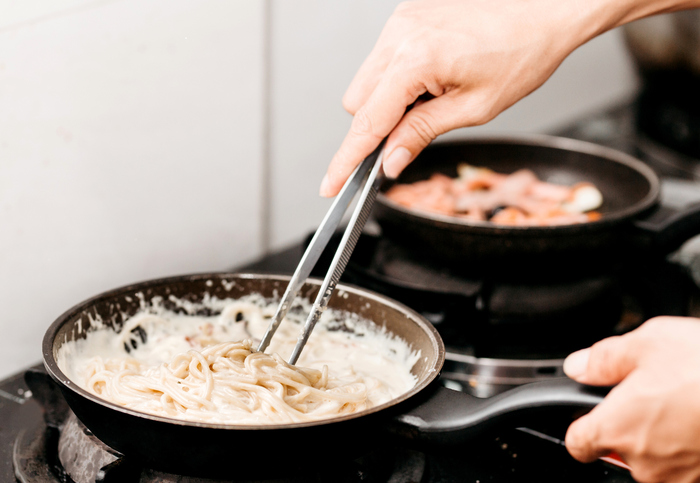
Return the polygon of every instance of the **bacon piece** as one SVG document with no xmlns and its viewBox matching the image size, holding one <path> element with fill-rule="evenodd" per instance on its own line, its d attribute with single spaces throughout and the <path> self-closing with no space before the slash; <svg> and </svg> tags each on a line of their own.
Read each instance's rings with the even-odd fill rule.
<svg viewBox="0 0 700 483">
<path fill-rule="evenodd" d="M 458 168 L 459 178 L 453 179 L 441 174 L 434 174 L 429 180 L 421 181 L 408 185 L 397 184 L 387 192 L 387 196 L 394 201 L 409 208 L 439 213 L 476 221 L 488 221 L 488 214 L 506 206 L 490 218 L 493 223 L 516 226 L 540 226 L 579 223 L 600 219 L 600 213 L 582 213 L 600 205 L 603 196 L 591 183 L 580 183 L 572 187 L 540 181 L 531 170 L 521 169 L 509 175 L 494 172 L 488 169 L 461 164 Z"/>
</svg>

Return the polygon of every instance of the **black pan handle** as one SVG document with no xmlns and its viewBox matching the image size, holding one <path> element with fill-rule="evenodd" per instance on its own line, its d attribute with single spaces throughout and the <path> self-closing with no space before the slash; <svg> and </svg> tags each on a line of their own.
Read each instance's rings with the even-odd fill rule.
<svg viewBox="0 0 700 483">
<path fill-rule="evenodd" d="M 395 417 L 389 425 L 389 431 L 403 439 L 422 444 L 458 444 L 463 443 L 488 430 L 506 425 L 517 427 L 542 421 L 550 421 L 554 418 L 565 418 L 568 422 L 589 411 L 601 402 L 610 389 L 583 385 L 567 378 L 559 378 L 545 381 L 526 384 L 487 399 L 482 399 L 460 392 L 440 387 L 423 402 L 409 411 Z"/>
<path fill-rule="evenodd" d="M 695 203 L 681 209 L 677 209 L 661 206 L 651 212 L 644 218 L 635 221 L 634 225 L 644 248 L 664 254 L 670 253 L 677 249 L 686 241 L 696 235 L 700 234 L 700 203 Z"/>
</svg>

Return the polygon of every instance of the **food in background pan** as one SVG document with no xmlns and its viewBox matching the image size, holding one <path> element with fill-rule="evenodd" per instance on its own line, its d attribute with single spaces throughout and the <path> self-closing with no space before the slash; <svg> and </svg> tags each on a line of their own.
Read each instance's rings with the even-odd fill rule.
<svg viewBox="0 0 700 483">
<path fill-rule="evenodd" d="M 386 196 L 395 202 L 408 208 L 453 216 L 463 219 L 512 226 L 539 226 L 577 224 L 597 220 L 602 216 L 599 212 L 593 211 L 601 206 L 604 197 L 592 183 L 579 183 L 572 186 L 560 185 L 539 180 L 531 170 L 523 169 L 507 175 L 483 168 L 460 163 L 457 178 L 451 178 L 440 173 L 433 174 L 430 179 L 409 184 L 396 184 L 386 192 Z"/>
<path fill-rule="evenodd" d="M 107 326 L 88 333 L 86 338 L 63 343 L 58 354 L 59 367 L 79 386 L 101 398 L 124 407 L 156 415 L 191 421 L 236 424 L 273 424 L 312 421 L 360 411 L 385 403 L 410 390 L 417 380 L 410 370 L 421 355 L 410 349 L 406 342 L 376 328 L 372 324 L 356 315 L 332 309 L 326 310 L 306 346 L 297 366 L 290 366 L 278 353 L 288 356 L 295 344 L 310 304 L 292 307 L 270 345 L 270 354 L 255 351 L 255 339 L 262 336 L 277 305 L 257 294 L 236 300 L 210 299 L 201 307 L 183 301 L 182 308 L 190 310 L 193 314 L 177 314 L 155 305 L 126 320 L 119 334 Z M 203 309 L 220 314 L 211 316 L 195 315 Z"/>
</svg>

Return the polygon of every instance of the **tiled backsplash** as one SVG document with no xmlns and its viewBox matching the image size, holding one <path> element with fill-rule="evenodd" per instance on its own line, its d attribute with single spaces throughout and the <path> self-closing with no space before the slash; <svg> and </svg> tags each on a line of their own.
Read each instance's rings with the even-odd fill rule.
<svg viewBox="0 0 700 483">
<path fill-rule="evenodd" d="M 110 0 L 28 0 L 24 2 L 0 2 L 0 377 L 39 360 L 42 332 L 63 310 L 98 292 L 133 281 L 186 272 L 227 269 L 261 255 L 264 247 L 278 248 L 298 239 L 317 224 L 330 203 L 317 197 L 318 184 L 351 119 L 341 107 L 341 96 L 397 2 L 393 0 Z M 635 86 L 633 71 L 617 31 L 586 44 L 568 60 L 545 86 L 488 125 L 454 134 L 466 135 L 487 131 L 541 131 L 632 94 Z"/>
</svg>

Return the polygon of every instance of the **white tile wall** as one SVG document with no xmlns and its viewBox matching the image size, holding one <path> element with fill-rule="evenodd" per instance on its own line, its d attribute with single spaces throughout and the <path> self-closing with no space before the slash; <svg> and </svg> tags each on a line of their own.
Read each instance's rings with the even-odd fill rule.
<svg viewBox="0 0 700 483">
<path fill-rule="evenodd" d="M 0 21 L 0 377 L 40 359 L 40 340 L 46 327 L 65 309 L 95 293 L 137 280 L 194 271 L 219 270 L 260 255 L 263 88 L 263 2 L 223 0 L 130 0 L 93 2 L 55 1 L 0 2 L 0 12 L 9 14 Z"/>
<path fill-rule="evenodd" d="M 346 132 L 351 120 L 341 107 L 341 99 L 355 72 L 371 49 L 398 0 L 335 0 L 331 2 L 320 0 L 298 0 L 291 2 L 273 1 L 272 22 L 272 158 L 272 212 L 271 241 L 273 247 L 279 247 L 295 240 L 318 225 L 329 203 L 317 197 L 318 186 L 328 163 Z M 451 136 L 462 136 L 488 132 L 543 131 L 570 121 L 585 113 L 630 97 L 637 86 L 634 69 L 626 52 L 620 32 L 614 31 L 593 40 L 570 56 L 543 87 L 485 126 L 455 132 Z"/>
<path fill-rule="evenodd" d="M 64 310 L 94 293 L 137 280 L 186 272 L 223 269 L 256 257 L 269 242 L 274 249 L 292 243 L 317 225 L 330 202 L 317 197 L 318 184 L 351 119 L 342 109 L 340 98 L 398 0 L 255 0 L 26 0 L 19 2 L 0 0 L 0 378 L 40 359 L 40 339 L 47 325 Z M 568 59 L 546 85 L 487 126 L 458 132 L 455 137 L 488 131 L 541 131 L 632 95 L 636 79 L 618 33 L 613 32 L 589 43 Z M 270 57 L 265 59 L 265 40 L 269 41 Z"/>
</svg>

